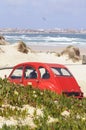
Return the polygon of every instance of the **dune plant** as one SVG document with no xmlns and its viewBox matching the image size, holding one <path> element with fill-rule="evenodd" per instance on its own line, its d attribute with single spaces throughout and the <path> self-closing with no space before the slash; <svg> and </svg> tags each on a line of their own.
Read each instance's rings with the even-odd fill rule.
<svg viewBox="0 0 86 130">
<path fill-rule="evenodd" d="M 12 117 L 16 119 L 20 118 L 23 119 L 27 117 L 28 115 L 28 113 L 27 109 L 23 109 L 24 106 L 27 105 L 33 106 L 35 108 L 32 118 L 33 116 L 33 121 L 36 127 L 32 128 L 26 125 L 22 124 L 20 125 L 22 126 L 16 125 L 18 126 L 8 126 L 4 125 L 1 130 L 5 130 L 9 129 L 14 130 L 20 130 L 24 129 L 29 130 L 68 130 L 85 130 L 86 128 L 86 98 L 84 98 L 81 100 L 71 97 L 68 98 L 64 95 L 58 95 L 48 90 L 41 91 L 41 90 L 34 88 L 31 86 L 27 86 L 25 87 L 21 85 L 17 85 L 13 83 L 8 82 L 8 80 L 6 79 L 0 79 L 0 116 L 8 118 Z M 38 107 L 41 110 L 42 114 L 43 115 L 38 115 L 37 112 Z M 52 119 L 52 121 L 49 120 Z"/>
</svg>

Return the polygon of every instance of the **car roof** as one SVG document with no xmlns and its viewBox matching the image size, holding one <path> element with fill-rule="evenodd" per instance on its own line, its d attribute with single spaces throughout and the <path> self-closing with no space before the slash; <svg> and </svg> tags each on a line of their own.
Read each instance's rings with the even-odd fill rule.
<svg viewBox="0 0 86 130">
<path fill-rule="evenodd" d="M 52 67 L 57 67 L 61 68 L 59 67 L 63 68 L 67 68 L 62 64 L 50 63 L 38 62 L 22 62 L 24 63 L 17 64 L 15 67 L 23 65 L 30 65 L 43 66 L 41 65 Z"/>
<path fill-rule="evenodd" d="M 48 66 L 53 67 L 58 67 L 61 68 L 59 67 L 63 68 L 67 68 L 62 64 L 50 63 L 46 63 Z"/>
</svg>

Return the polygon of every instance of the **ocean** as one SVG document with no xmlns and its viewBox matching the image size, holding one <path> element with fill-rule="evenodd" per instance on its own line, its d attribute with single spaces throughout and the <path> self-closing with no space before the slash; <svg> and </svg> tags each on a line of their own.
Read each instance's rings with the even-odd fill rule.
<svg viewBox="0 0 86 130">
<path fill-rule="evenodd" d="M 34 34 L 36 33 L 32 34 L 16 34 L 10 33 L 12 34 L 4 34 L 5 39 L 12 44 L 16 43 L 17 42 L 21 41 L 25 42 L 27 46 L 40 47 L 40 46 L 45 47 L 45 49 L 50 47 L 54 48 L 58 46 L 67 46 L 72 45 L 80 47 L 86 47 L 86 34 L 67 34 L 57 33 L 53 33 L 43 34 L 45 33 L 41 34 Z"/>
</svg>

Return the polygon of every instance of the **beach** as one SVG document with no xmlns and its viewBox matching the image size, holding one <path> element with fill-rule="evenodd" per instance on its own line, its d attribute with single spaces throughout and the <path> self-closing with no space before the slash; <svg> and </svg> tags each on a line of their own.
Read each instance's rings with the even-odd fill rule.
<svg viewBox="0 0 86 130">
<path fill-rule="evenodd" d="M 3 78 L 6 76 L 4 75 L 9 75 L 12 69 L 5 69 L 7 68 L 15 66 L 17 64 L 24 62 L 39 62 L 56 63 L 63 64 L 69 68 L 69 69 L 76 79 L 78 83 L 81 88 L 82 92 L 83 92 L 85 97 L 86 97 L 86 64 L 82 64 L 82 60 L 81 60 L 74 62 L 70 59 L 69 59 L 67 55 L 64 55 L 58 56 L 58 52 L 60 52 L 66 47 L 64 46 L 61 48 L 59 49 L 57 46 L 57 54 L 56 51 L 48 48 L 47 51 L 41 50 L 42 49 L 35 47 L 37 48 L 33 47 L 32 49 L 30 45 L 30 49 L 31 49 L 27 54 L 25 53 L 19 52 L 17 49 L 17 43 L 14 44 L 2 45 L 0 45 L 1 52 L 0 53 L 0 77 Z M 83 51 L 80 50 L 82 54 L 85 54 L 85 50 L 86 49 L 82 49 Z M 41 48 L 43 48 L 42 45 Z M 55 48 L 56 50 L 56 47 Z"/>
<path fill-rule="evenodd" d="M 19 52 L 18 48 L 18 44 L 20 43 L 14 43 L 16 44 L 12 44 L 0 45 L 0 78 L 5 79 L 3 78 L 8 77 L 11 72 L 13 67 L 17 64 L 24 62 L 38 62 L 53 63 L 62 64 L 66 66 L 68 68 L 75 78 L 80 87 L 82 92 L 83 92 L 84 97 L 86 98 L 86 64 L 82 64 L 82 59 L 80 59 L 77 61 L 73 61 L 73 59 L 69 58 L 68 55 L 60 55 L 60 53 L 64 50 L 66 46 L 51 48 L 53 47 L 44 48 L 44 46 L 37 47 L 33 46 L 30 46 L 29 50 L 28 47 L 24 49 L 28 49 L 28 52 L 26 51 L 24 51 L 28 53 L 25 53 L 21 51 L 22 49 Z M 35 109 L 35 108 L 28 105 L 26 105 L 25 108 L 26 109 L 30 112 L 29 116 L 24 120 L 21 120 L 22 125 L 23 124 L 27 124 L 31 126 L 32 127 L 34 127 L 33 121 L 31 117 L 32 117 L 33 113 L 33 112 Z M 0 126 L 1 128 L 4 124 L 4 122 L 7 126 L 14 125 L 18 124 L 18 121 L 12 118 L 7 119 L 3 117 L 0 117 L 1 123 L 0 121 Z M 81 56 L 81 55 L 85 54 L 85 48 L 82 49 L 82 51 L 80 47 L 80 58 Z M 64 111 L 63 113 L 65 115 L 64 113 L 69 114 L 69 112 L 68 111 Z M 39 112 L 37 108 L 36 109 L 40 115 L 40 110 Z M 52 117 L 51 120 L 52 121 L 53 121 Z M 29 119 L 29 124 L 28 122 Z"/>
</svg>

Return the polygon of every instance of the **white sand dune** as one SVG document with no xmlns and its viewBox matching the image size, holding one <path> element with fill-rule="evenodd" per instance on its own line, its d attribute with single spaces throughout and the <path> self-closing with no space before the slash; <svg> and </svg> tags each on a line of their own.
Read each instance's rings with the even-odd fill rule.
<svg viewBox="0 0 86 130">
<path fill-rule="evenodd" d="M 16 44 L 12 44 L 14 45 L 0 45 L 0 48 L 4 51 L 0 53 L 0 68 L 6 67 L 10 67 L 22 62 L 26 62 L 29 61 L 27 62 L 33 61 L 40 62 L 55 63 L 63 64 L 67 66 L 70 70 L 76 79 L 82 90 L 85 96 L 86 96 L 86 65 L 82 65 L 82 61 L 81 61 L 74 63 L 73 64 L 72 60 L 69 60 L 67 56 L 62 56 L 58 57 L 56 54 L 56 53 L 39 52 L 30 52 L 27 54 L 19 52 L 16 47 Z M 8 75 L 7 76 L 10 74 L 11 70 L 12 69 L 2 69 L 4 70 L 0 70 L 0 77 L 3 78 L 4 78 L 4 75 Z"/>
</svg>

